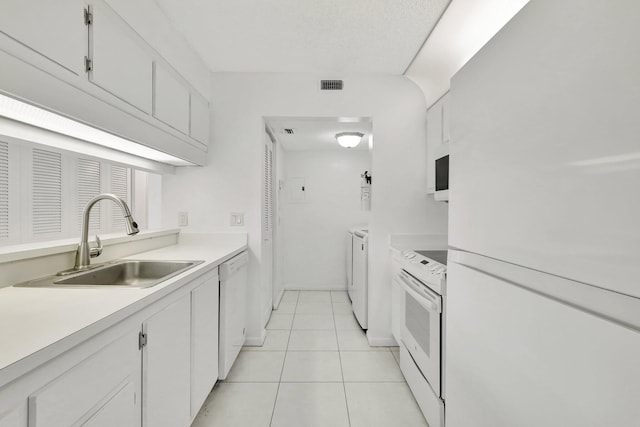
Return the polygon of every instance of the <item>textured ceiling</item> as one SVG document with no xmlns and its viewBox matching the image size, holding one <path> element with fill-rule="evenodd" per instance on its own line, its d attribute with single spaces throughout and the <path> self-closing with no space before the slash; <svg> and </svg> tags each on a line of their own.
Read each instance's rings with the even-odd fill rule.
<svg viewBox="0 0 640 427">
<path fill-rule="evenodd" d="M 274 133 L 276 139 L 286 151 L 313 151 L 336 150 L 368 150 L 372 127 L 370 119 L 350 118 L 293 118 L 277 117 L 264 119 Z M 347 149 L 339 146 L 335 138 L 335 134 L 340 132 L 359 132 L 364 134 L 362 141 L 358 146 L 352 149 Z M 293 135 L 283 132 L 285 128 L 295 130 Z"/>
<path fill-rule="evenodd" d="M 448 4 L 449 0 L 218 0 L 154 0 L 214 72 L 303 72 L 326 73 L 381 73 L 402 74 L 409 65 Z"/>
</svg>

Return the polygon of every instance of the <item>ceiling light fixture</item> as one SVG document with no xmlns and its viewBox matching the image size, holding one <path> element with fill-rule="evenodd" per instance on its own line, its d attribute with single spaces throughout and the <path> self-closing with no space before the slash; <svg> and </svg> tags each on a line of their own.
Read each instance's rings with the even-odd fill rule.
<svg viewBox="0 0 640 427">
<path fill-rule="evenodd" d="M 359 132 L 342 132 L 335 135 L 335 137 L 339 145 L 345 148 L 353 148 L 359 145 L 361 141 L 364 134 Z"/>
</svg>

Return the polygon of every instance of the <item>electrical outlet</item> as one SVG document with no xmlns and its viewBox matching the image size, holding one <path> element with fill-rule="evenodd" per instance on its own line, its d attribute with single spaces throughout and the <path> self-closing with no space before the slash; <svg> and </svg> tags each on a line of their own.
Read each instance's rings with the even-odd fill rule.
<svg viewBox="0 0 640 427">
<path fill-rule="evenodd" d="M 244 214 L 242 213 L 232 212 L 231 215 L 230 225 L 233 226 L 243 226 L 244 224 Z"/>
<path fill-rule="evenodd" d="M 188 226 L 188 212 L 179 212 L 178 215 L 178 226 L 183 227 Z"/>
</svg>

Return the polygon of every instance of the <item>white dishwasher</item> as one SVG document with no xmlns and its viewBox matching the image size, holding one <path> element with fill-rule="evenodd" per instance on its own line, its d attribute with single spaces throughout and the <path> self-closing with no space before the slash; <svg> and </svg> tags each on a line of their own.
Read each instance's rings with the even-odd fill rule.
<svg viewBox="0 0 640 427">
<path fill-rule="evenodd" d="M 240 254 L 221 264 L 219 269 L 220 283 L 219 316 L 219 379 L 224 380 L 228 374 L 245 341 L 247 293 L 247 274 L 248 252 L 244 251 Z"/>
</svg>

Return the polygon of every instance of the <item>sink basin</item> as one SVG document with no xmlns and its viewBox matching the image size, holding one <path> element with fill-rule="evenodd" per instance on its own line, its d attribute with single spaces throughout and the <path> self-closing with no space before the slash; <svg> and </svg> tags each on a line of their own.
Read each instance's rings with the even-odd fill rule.
<svg viewBox="0 0 640 427">
<path fill-rule="evenodd" d="M 156 285 L 204 261 L 154 261 L 124 260 L 95 268 L 88 271 L 77 273 L 67 277 L 58 279 L 54 278 L 42 279 L 24 283 L 14 286 L 49 287 L 103 287 L 108 286 L 113 287 L 144 288 Z"/>
</svg>

